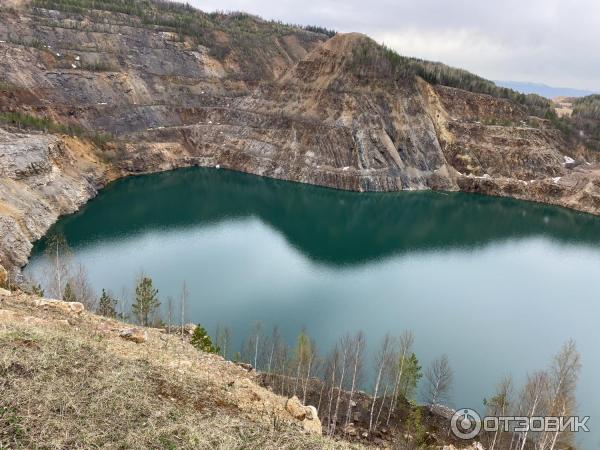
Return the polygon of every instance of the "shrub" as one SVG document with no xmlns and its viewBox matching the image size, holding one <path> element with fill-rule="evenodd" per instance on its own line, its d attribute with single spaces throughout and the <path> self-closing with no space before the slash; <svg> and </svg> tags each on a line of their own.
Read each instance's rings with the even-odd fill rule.
<svg viewBox="0 0 600 450">
<path fill-rule="evenodd" d="M 220 352 L 220 350 L 218 347 L 214 346 L 210 337 L 204 328 L 199 324 L 198 324 L 193 333 L 192 337 L 190 341 L 191 345 L 195 347 L 197 350 L 208 353 L 212 353 L 216 354 Z"/>
<path fill-rule="evenodd" d="M 0 114 L 0 123 L 10 124 L 19 128 L 37 130 L 57 134 L 66 134 L 71 136 L 75 136 L 87 139 L 99 147 L 103 147 L 114 138 L 110 134 L 98 132 L 91 132 L 78 125 L 72 124 L 62 124 L 54 122 L 53 120 L 45 117 L 40 117 L 25 113 L 17 112 L 5 112 Z"/>
</svg>

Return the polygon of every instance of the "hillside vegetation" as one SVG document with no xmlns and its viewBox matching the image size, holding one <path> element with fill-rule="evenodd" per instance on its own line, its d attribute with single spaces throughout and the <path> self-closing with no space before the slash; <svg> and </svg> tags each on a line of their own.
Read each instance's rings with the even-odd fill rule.
<svg viewBox="0 0 600 450">
<path fill-rule="evenodd" d="M 78 303 L 51 302 L 20 294 L 7 295 L 0 290 L 0 448 L 21 449 L 113 448 L 118 449 L 234 448 L 259 449 L 300 448 L 306 449 L 349 448 L 349 444 L 334 441 L 303 430 L 302 424 L 287 411 L 286 400 L 257 385 L 245 370 L 217 356 L 200 352 L 176 335 L 167 335 L 155 329 L 138 329 L 134 332 L 145 337 L 137 343 L 120 337 L 129 325 L 81 311 Z"/>
<path fill-rule="evenodd" d="M 543 97 L 533 94 L 526 95 L 507 88 L 499 87 L 493 82 L 462 69 L 454 68 L 438 62 L 433 62 L 411 57 L 402 56 L 395 51 L 384 45 L 380 45 L 371 40 L 363 40 L 360 46 L 354 49 L 352 65 L 366 80 L 374 77 L 393 79 L 419 76 L 431 84 L 452 87 L 472 92 L 490 95 L 494 97 L 507 99 L 527 107 L 532 115 L 544 116 L 551 106 L 551 102 Z"/>
</svg>

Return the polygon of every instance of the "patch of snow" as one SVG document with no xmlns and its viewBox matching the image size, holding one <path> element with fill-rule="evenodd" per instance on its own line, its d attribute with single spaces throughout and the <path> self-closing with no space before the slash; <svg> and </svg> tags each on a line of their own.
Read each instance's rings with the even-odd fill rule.
<svg viewBox="0 0 600 450">
<path fill-rule="evenodd" d="M 209 119 L 208 124 L 212 124 L 212 120 L 211 122 Z"/>
<path fill-rule="evenodd" d="M 56 56 L 59 57 L 62 55 L 60 53 L 56 53 Z"/>
<path fill-rule="evenodd" d="M 75 56 L 75 61 L 80 61 L 80 56 Z"/>
<path fill-rule="evenodd" d="M 575 160 L 572 158 L 568 156 L 564 155 L 564 163 L 566 164 L 570 164 L 575 163 Z"/>
<path fill-rule="evenodd" d="M 99 103 L 97 104 L 99 105 L 107 105 L 107 102 L 101 102 Z"/>
<path fill-rule="evenodd" d="M 216 169 L 220 169 L 220 165 L 218 163 L 215 167 Z"/>
<path fill-rule="evenodd" d="M 75 69 L 78 67 L 74 64 L 71 64 L 71 66 L 74 70 Z"/>
<path fill-rule="evenodd" d="M 346 166 L 341 170 L 346 171 L 350 169 L 350 167 L 348 166 Z"/>
<path fill-rule="evenodd" d="M 552 179 L 554 183 L 558 183 L 561 179 L 563 177 L 556 177 L 552 178 Z"/>
</svg>

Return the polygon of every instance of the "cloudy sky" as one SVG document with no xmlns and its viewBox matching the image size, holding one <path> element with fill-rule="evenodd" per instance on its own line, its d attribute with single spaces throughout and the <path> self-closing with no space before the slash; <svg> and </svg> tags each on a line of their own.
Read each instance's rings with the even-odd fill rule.
<svg viewBox="0 0 600 450">
<path fill-rule="evenodd" d="M 431 0 L 218 0 L 186 0 L 204 11 L 222 10 L 227 11 L 239 10 L 262 16 L 267 19 L 277 19 L 293 23 L 322 25 L 341 32 L 358 31 L 369 35 L 379 42 L 384 42 L 402 54 L 443 62 L 470 70 L 489 79 L 539 82 L 556 86 L 600 91 L 600 2 L 596 0 L 458 0 L 451 1 Z"/>
</svg>

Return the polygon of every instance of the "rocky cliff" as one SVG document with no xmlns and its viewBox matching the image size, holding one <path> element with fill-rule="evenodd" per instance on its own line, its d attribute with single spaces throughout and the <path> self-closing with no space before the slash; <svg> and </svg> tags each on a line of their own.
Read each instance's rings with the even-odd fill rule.
<svg viewBox="0 0 600 450">
<path fill-rule="evenodd" d="M 557 204 L 596 214 L 600 213 L 600 169 L 591 155 L 571 146 L 548 121 L 531 116 L 523 106 L 512 101 L 426 82 L 417 76 L 389 76 L 385 60 L 366 57 L 364 49 L 378 46 L 360 34 L 326 35 L 241 14 L 206 14 L 181 6 L 140 0 L 129 5 L 112 0 L 66 2 L 59 0 L 19 1 L 0 9 L 0 124 L 4 129 L 0 134 L 0 265 L 15 273 L 26 263 L 32 245 L 60 215 L 75 211 L 109 181 L 122 176 L 190 166 L 218 166 L 260 175 L 356 191 L 382 191 L 420 189 L 461 190 Z"/>
</svg>

